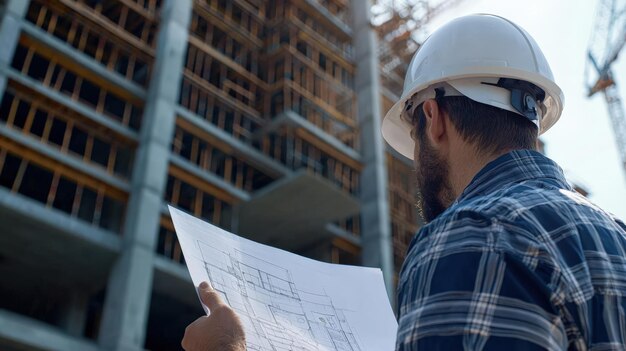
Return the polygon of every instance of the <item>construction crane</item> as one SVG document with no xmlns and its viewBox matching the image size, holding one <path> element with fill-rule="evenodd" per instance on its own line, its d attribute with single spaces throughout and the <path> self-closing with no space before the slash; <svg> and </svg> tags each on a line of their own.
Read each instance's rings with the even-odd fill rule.
<svg viewBox="0 0 626 351">
<path fill-rule="evenodd" d="M 585 69 L 585 79 L 588 86 L 588 97 L 592 96 L 599 92 L 603 93 L 606 101 L 624 171 L 626 176 L 626 115 L 619 91 L 612 69 L 613 63 L 617 61 L 619 54 L 626 43 L 626 0 L 599 0 L 595 22 L 588 49 L 588 63 Z"/>
</svg>

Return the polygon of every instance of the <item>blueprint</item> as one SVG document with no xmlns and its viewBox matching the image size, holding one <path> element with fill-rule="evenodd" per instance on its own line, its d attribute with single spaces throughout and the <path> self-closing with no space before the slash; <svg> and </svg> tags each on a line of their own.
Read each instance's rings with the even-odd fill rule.
<svg viewBox="0 0 626 351">
<path fill-rule="evenodd" d="M 347 351 L 394 350 L 397 325 L 386 294 L 380 269 L 330 264 L 316 261 L 239 237 L 170 207 L 173 222 L 193 282 L 197 286 L 203 281 L 207 281 L 222 295 L 222 299 L 237 312 L 244 326 L 248 350 L 271 351 L 317 351 L 328 350 Z"/>
</svg>

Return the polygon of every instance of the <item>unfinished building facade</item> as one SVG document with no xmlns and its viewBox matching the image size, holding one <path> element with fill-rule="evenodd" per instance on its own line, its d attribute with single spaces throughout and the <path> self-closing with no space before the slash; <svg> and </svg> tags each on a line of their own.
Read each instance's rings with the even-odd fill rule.
<svg viewBox="0 0 626 351">
<path fill-rule="evenodd" d="M 385 110 L 397 91 L 380 55 L 378 36 L 371 23 L 368 0 L 4 0 L 0 7 L 0 182 L 0 326 L 0 347 L 4 350 L 178 350 L 185 326 L 201 313 L 166 207 L 167 203 L 242 236 L 328 262 L 374 266 L 382 268 L 388 291 L 393 301 L 395 279 L 408 244 L 418 227 L 411 162 L 387 149 L 378 130 Z"/>
</svg>

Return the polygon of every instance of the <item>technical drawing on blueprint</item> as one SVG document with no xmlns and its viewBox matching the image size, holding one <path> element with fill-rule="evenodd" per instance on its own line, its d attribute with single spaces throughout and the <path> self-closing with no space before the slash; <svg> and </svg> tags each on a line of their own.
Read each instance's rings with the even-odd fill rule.
<svg viewBox="0 0 626 351">
<path fill-rule="evenodd" d="M 380 269 L 331 264 L 316 261 L 245 239 L 170 207 L 170 212 L 192 281 L 196 287 L 203 281 L 209 281 L 213 288 L 221 294 L 223 299 L 239 316 L 244 326 L 248 350 L 263 351 L 351 351 L 392 350 L 395 345 L 397 323 L 388 300 Z"/>
<path fill-rule="evenodd" d="M 209 280 L 214 289 L 220 292 L 225 300 L 238 314 L 246 327 L 248 342 L 248 350 L 304 350 L 362 351 L 356 337 L 348 324 L 343 311 L 334 307 L 331 298 L 322 292 L 315 293 L 298 290 L 291 277 L 289 270 L 241 252 L 232 255 L 197 240 L 201 252 Z M 249 330 L 256 334 L 251 336 Z"/>
</svg>

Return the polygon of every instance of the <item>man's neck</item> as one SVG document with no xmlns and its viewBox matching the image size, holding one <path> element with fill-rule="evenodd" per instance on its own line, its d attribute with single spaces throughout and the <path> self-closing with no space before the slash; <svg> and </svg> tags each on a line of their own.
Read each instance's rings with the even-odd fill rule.
<svg viewBox="0 0 626 351">
<path fill-rule="evenodd" d="M 450 179 L 450 183 L 454 195 L 454 199 L 457 199 L 474 178 L 478 172 L 484 168 L 487 164 L 501 156 L 513 150 L 508 149 L 503 151 L 488 154 L 477 152 L 473 146 L 470 146 L 463 148 L 452 156 L 449 163 L 450 169 L 449 175 Z"/>
</svg>

